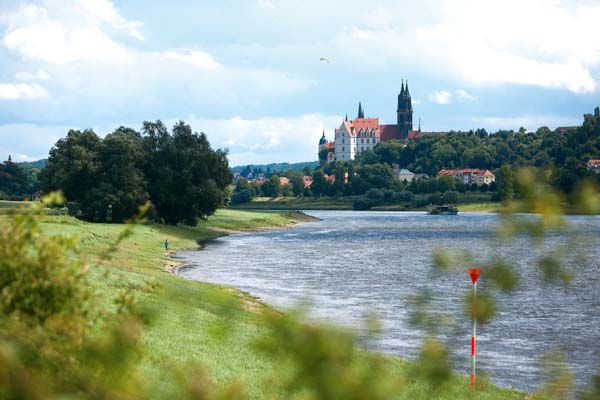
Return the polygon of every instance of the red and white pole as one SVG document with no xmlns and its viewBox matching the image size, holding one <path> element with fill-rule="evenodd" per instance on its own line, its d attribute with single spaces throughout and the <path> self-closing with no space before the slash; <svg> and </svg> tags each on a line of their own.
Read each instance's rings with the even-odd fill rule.
<svg viewBox="0 0 600 400">
<path fill-rule="evenodd" d="M 468 272 L 470 276 L 473 285 L 472 288 L 472 326 L 471 349 L 471 363 L 470 386 L 473 389 L 475 385 L 476 373 L 476 326 L 477 322 L 476 317 L 476 304 L 477 282 L 479 276 L 481 272 L 481 268 L 468 268 Z"/>
</svg>

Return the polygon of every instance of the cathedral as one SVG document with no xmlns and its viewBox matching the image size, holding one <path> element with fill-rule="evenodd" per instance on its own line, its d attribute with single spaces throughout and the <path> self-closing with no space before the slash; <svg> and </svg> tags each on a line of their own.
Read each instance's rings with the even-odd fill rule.
<svg viewBox="0 0 600 400">
<path fill-rule="evenodd" d="M 423 133 L 419 130 L 413 130 L 413 113 L 412 102 L 408 84 L 403 82 L 398 97 L 396 114 L 397 124 L 379 124 L 379 118 L 365 118 L 363 106 L 359 101 L 357 118 L 350 120 L 346 117 L 339 128 L 335 129 L 335 140 L 328 143 L 324 131 L 319 143 L 319 162 L 323 165 L 333 161 L 346 161 L 353 160 L 358 153 L 372 149 L 381 141 L 388 141 L 395 140 L 405 143 L 410 139 L 416 139 Z"/>
</svg>

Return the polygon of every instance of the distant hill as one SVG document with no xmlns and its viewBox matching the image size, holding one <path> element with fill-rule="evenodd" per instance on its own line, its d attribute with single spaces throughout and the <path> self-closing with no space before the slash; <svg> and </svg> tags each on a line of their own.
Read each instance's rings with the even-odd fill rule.
<svg viewBox="0 0 600 400">
<path fill-rule="evenodd" d="M 232 172 L 241 172 L 248 167 L 251 171 L 256 170 L 262 170 L 263 172 L 270 171 L 273 173 L 279 173 L 288 170 L 299 171 L 303 170 L 308 165 L 311 169 L 315 169 L 319 166 L 318 161 L 314 161 L 312 162 L 288 163 L 276 163 L 256 165 L 252 164 L 233 167 L 231 169 Z"/>
<path fill-rule="evenodd" d="M 21 166 L 26 167 L 30 167 L 34 168 L 41 169 L 45 166 L 48 161 L 48 159 L 41 159 L 39 160 L 26 162 L 22 162 L 16 163 Z"/>
</svg>

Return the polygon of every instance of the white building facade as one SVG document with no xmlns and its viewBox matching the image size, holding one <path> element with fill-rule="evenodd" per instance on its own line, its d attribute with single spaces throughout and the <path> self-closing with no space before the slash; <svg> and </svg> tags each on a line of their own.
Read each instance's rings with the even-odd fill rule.
<svg viewBox="0 0 600 400">
<path fill-rule="evenodd" d="M 358 118 L 351 121 L 344 121 L 339 128 L 335 130 L 335 160 L 340 161 L 347 161 L 352 160 L 361 152 L 373 149 L 380 141 L 379 121 L 378 118 Z"/>
</svg>

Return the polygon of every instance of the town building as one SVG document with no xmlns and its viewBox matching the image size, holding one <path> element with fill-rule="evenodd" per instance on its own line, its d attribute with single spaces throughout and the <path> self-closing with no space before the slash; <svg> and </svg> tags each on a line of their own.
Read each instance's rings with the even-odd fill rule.
<svg viewBox="0 0 600 400">
<path fill-rule="evenodd" d="M 394 164 L 393 167 L 393 174 L 395 178 L 401 182 L 405 181 L 409 183 L 413 181 L 415 178 L 415 174 L 407 169 L 401 168 L 398 164 Z"/>
<path fill-rule="evenodd" d="M 408 85 L 403 82 L 397 99 L 396 118 L 396 124 L 380 124 L 379 118 L 365 118 L 364 110 L 360 101 L 358 111 L 357 118 L 350 120 L 346 117 L 339 127 L 334 132 L 334 140 L 328 143 L 324 132 L 319 142 L 318 151 L 320 165 L 324 165 L 333 161 L 347 161 L 352 160 L 361 152 L 373 149 L 379 142 L 396 140 L 406 144 L 409 139 L 417 139 L 422 136 L 432 134 L 436 132 L 422 132 L 419 124 L 418 130 L 413 130 L 413 114 L 412 101 Z"/>
<path fill-rule="evenodd" d="M 600 160 L 596 159 L 592 159 L 587 162 L 587 169 L 595 173 L 600 173 Z"/>
<path fill-rule="evenodd" d="M 438 179 L 443 176 L 450 176 L 462 183 L 467 184 L 488 185 L 495 182 L 495 176 L 492 172 L 488 170 L 476 169 L 442 169 L 437 174 Z"/>
</svg>

